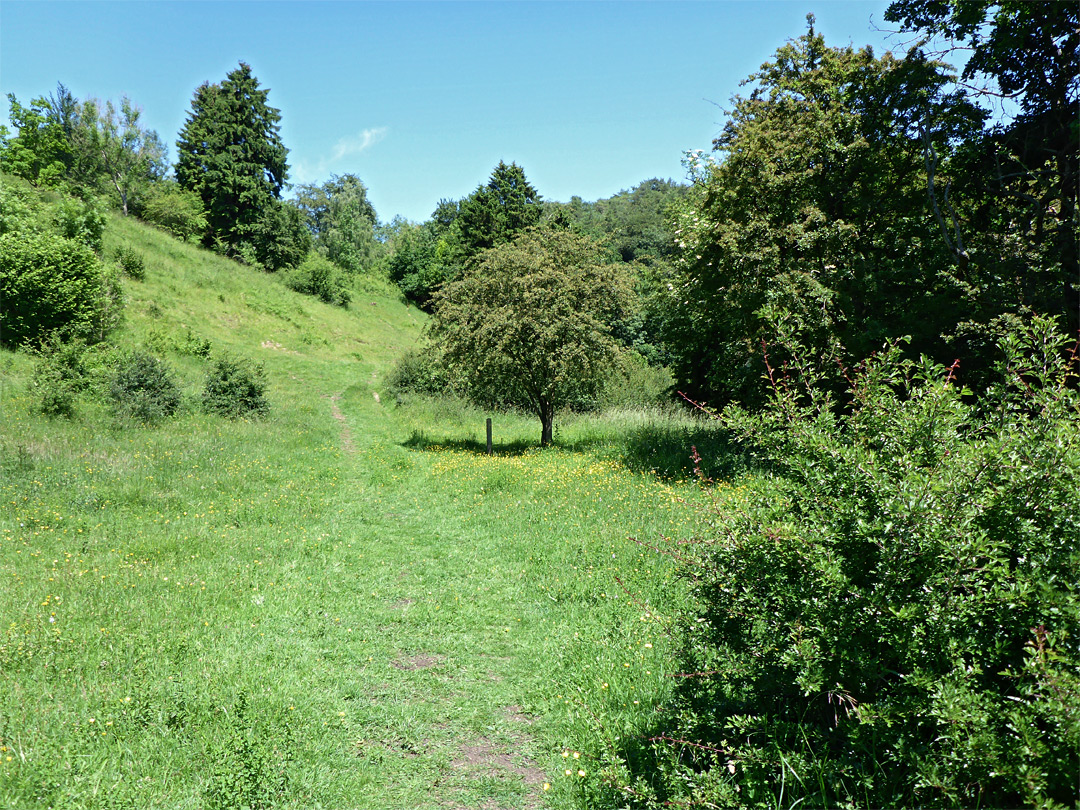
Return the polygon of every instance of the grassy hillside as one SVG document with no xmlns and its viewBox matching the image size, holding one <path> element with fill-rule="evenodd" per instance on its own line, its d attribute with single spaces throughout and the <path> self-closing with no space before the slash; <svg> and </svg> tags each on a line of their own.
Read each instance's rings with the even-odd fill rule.
<svg viewBox="0 0 1080 810">
<path fill-rule="evenodd" d="M 540 428 L 530 419 L 496 416 L 496 456 L 480 453 L 485 414 L 448 402 L 392 402 L 381 386 L 392 361 L 417 340 L 424 318 L 377 281 L 358 291 L 348 311 L 287 291 L 276 279 L 180 242 L 133 220 L 112 218 L 106 236 L 106 256 L 125 243 L 144 257 L 145 281 L 124 280 L 128 313 L 117 344 L 152 349 L 176 368 L 186 397 L 179 415 L 153 428 L 114 421 L 103 403 L 84 397 L 73 420 L 41 417 L 29 384 L 34 359 L 24 353 L 0 352 L 0 618 L 0 807 L 98 807 L 511 808 L 570 805 L 597 775 L 590 755 L 637 734 L 636 719 L 668 689 L 665 624 L 650 605 L 666 590 L 668 573 L 643 543 L 685 530 L 695 489 L 679 479 L 690 444 L 715 441 L 715 434 L 690 421 L 633 414 L 562 421 L 554 451 L 534 451 Z M 210 349 L 250 358 L 266 365 L 270 412 L 256 421 L 231 421 L 201 413 L 197 403 Z"/>
</svg>

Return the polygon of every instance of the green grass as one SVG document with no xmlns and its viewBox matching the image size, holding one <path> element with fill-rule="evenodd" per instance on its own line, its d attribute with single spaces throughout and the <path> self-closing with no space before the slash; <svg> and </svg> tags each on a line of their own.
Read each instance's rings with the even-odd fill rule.
<svg viewBox="0 0 1080 810">
<path fill-rule="evenodd" d="M 482 454 L 485 414 L 453 401 L 391 401 L 380 386 L 393 360 L 417 341 L 424 315 L 403 305 L 390 287 L 372 280 L 345 311 L 288 291 L 277 280 L 176 241 L 135 221 L 113 218 L 107 233 L 106 254 L 127 243 L 145 258 L 146 281 L 125 280 L 128 319 L 116 342 L 162 351 L 181 377 L 186 399 L 179 416 L 151 429 L 116 423 L 101 404 L 84 399 L 73 422 L 39 416 L 27 384 L 33 361 L 23 353 L 0 352 L 0 805 L 14 807 L 258 807 L 487 808 L 566 807 L 582 800 L 582 783 L 599 778 L 593 757 L 640 734 L 671 683 L 664 611 L 674 597 L 665 559 L 648 549 L 658 538 L 690 532 L 698 490 L 687 479 L 690 445 L 723 451 L 723 438 L 702 423 L 667 412 L 564 417 L 553 450 L 538 451 L 539 423 L 523 416 L 495 415 L 495 456 Z M 201 414 L 195 404 L 208 361 L 191 347 L 205 344 L 265 363 L 271 411 L 262 420 L 234 422 Z"/>
</svg>

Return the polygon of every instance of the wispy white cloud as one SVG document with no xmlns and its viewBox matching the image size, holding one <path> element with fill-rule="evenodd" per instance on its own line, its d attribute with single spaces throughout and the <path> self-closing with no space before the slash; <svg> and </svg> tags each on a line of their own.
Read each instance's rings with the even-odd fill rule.
<svg viewBox="0 0 1080 810">
<path fill-rule="evenodd" d="M 316 162 L 298 161 L 293 167 L 293 180 L 302 183 L 309 183 L 324 179 L 344 158 L 362 153 L 383 139 L 388 133 L 387 126 L 361 130 L 354 135 L 341 138 L 333 147 L 330 154 L 320 157 Z"/>
<path fill-rule="evenodd" d="M 386 126 L 372 129 L 366 129 L 354 136 L 340 139 L 335 146 L 330 161 L 331 165 L 346 156 L 361 153 L 385 137 L 388 131 Z"/>
</svg>

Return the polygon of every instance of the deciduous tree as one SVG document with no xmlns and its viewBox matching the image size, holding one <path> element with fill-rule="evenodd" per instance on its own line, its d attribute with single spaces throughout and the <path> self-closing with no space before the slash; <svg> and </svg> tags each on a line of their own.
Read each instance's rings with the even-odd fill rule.
<svg viewBox="0 0 1080 810">
<path fill-rule="evenodd" d="M 448 283 L 436 294 L 431 334 L 470 398 L 483 405 L 520 407 L 534 413 L 542 423 L 541 445 L 552 443 L 554 412 L 568 403 L 598 389 L 621 350 L 611 333 L 611 326 L 631 304 L 631 286 L 623 266 L 610 260 L 597 242 L 567 230 L 531 229 L 480 254 L 459 279 Z"/>
</svg>

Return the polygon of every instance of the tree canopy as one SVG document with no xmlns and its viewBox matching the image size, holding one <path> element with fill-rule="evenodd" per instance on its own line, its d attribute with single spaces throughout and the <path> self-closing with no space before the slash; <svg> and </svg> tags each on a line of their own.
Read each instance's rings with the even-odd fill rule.
<svg viewBox="0 0 1080 810">
<path fill-rule="evenodd" d="M 379 248 L 375 234 L 377 219 L 375 210 L 368 198 L 367 188 L 359 178 L 351 174 L 340 175 L 335 175 L 321 185 L 304 184 L 297 188 L 293 204 L 301 213 L 305 224 L 314 239 L 314 247 L 325 257 L 350 273 L 357 273 L 371 269 Z"/>
<path fill-rule="evenodd" d="M 195 92 L 188 117 L 178 140 L 177 180 L 181 187 L 197 192 L 203 200 L 209 227 L 205 242 L 220 245 L 224 252 L 247 259 L 252 258 L 270 269 L 297 264 L 307 251 L 299 236 L 300 218 L 282 211 L 280 196 L 288 177 L 287 150 L 279 135 L 280 111 L 268 104 L 268 90 L 261 88 L 249 65 L 242 62 L 219 84 L 203 83 Z"/>
<path fill-rule="evenodd" d="M 535 414 L 542 424 L 541 445 L 551 444 L 555 411 L 577 398 L 598 389 L 621 351 L 610 327 L 631 304 L 631 286 L 622 265 L 608 261 L 603 248 L 595 241 L 567 230 L 529 229 L 510 242 L 504 242 L 480 254 L 459 279 L 447 283 L 435 296 L 435 309 L 429 332 L 468 396 L 481 405 L 521 407 Z"/>
<path fill-rule="evenodd" d="M 527 179 L 522 168 L 516 164 L 500 161 L 487 182 L 461 202 L 457 220 L 460 231 L 460 242 L 467 260 L 475 257 L 479 252 L 509 241 L 526 229 L 539 223 L 543 212 L 540 195 Z"/>
</svg>

